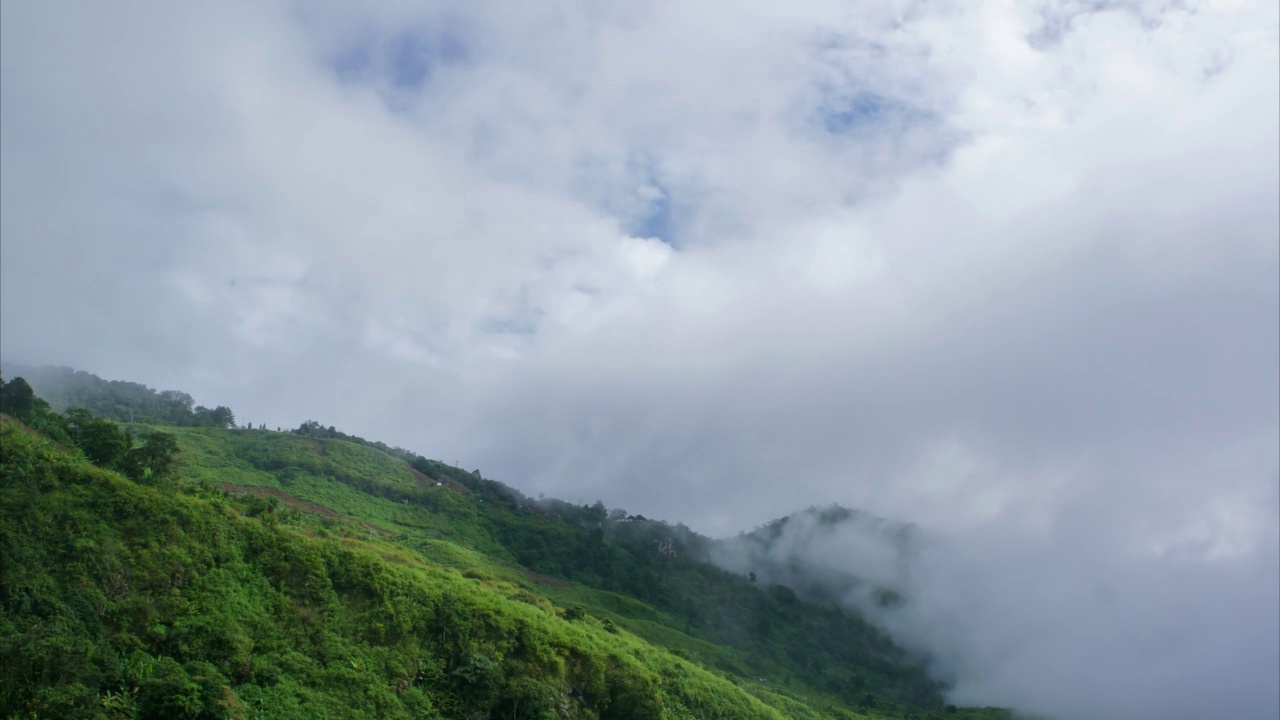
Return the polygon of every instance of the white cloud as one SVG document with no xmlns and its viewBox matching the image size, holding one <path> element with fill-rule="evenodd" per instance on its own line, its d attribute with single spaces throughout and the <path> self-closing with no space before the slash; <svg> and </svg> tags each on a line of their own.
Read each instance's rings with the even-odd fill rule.
<svg viewBox="0 0 1280 720">
<path fill-rule="evenodd" d="M 1131 550 L 1180 566 L 1151 587 L 1172 594 L 1214 580 L 1220 562 L 1255 568 L 1273 556 L 1280 418 L 1277 197 L 1280 193 L 1280 19 L 1274 2 L 992 3 L 961 7 L 907 2 L 869 8 L 826 2 L 702 5 L 656 2 L 615 6 L 386 3 L 373 12 L 342 5 L 223 4 L 203 9 L 164 3 L 82 8 L 27 2 L 3 3 L 0 314 L 5 358 L 76 365 L 108 375 L 187 389 L 253 420 L 290 425 L 309 417 L 480 468 L 525 489 L 607 502 L 725 533 L 811 503 L 838 501 L 964 534 L 984 527 L 992 546 L 1036 536 L 1016 570 L 1039 563 L 1085 585 Z M 1123 702 L 1155 702 L 1196 663 L 1124 690 L 1080 674 L 1076 689 L 1100 698 L 1091 715 L 1126 717 Z M 1006 667 L 973 698 L 1059 708 L 1045 687 Z M 1172 603 L 1153 618 L 1219 631 L 1224 643 L 1248 643 L 1209 614 Z M 1017 595 L 1084 634 L 1093 618 L 1040 594 Z M 1123 643 L 1106 647 L 1118 674 L 1136 672 Z M 1084 644 L 1055 670 L 1080 670 L 1099 645 Z M 1237 691 L 1255 698 L 1276 687 L 1267 677 Z M 1242 603 L 1266 594 L 1232 575 Z M 1019 578 L 983 574 L 996 587 Z"/>
</svg>

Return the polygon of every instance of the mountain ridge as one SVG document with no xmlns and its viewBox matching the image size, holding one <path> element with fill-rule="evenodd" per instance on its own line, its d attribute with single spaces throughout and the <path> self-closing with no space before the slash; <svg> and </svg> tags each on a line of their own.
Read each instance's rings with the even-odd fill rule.
<svg viewBox="0 0 1280 720">
<path fill-rule="evenodd" d="M 385 563 L 451 569 L 483 584 L 492 583 L 552 613 L 547 619 L 587 620 L 607 635 L 622 631 L 664 657 L 669 655 L 728 681 L 751 697 L 768 696 L 769 707 L 787 706 L 789 717 L 879 717 L 878 707 L 899 717 L 943 711 L 939 686 L 924 675 L 923 668 L 872 626 L 842 610 L 805 603 L 785 586 L 758 587 L 746 578 L 696 561 L 713 543 L 687 529 L 604 508 L 551 501 L 537 503 L 501 483 L 395 448 L 387 449 L 312 422 L 290 432 L 192 426 L 151 426 L 175 438 L 174 481 L 164 492 L 214 507 L 239 508 L 242 517 L 279 528 L 282 520 L 313 537 L 375 549 Z M 458 682 L 439 682 L 420 690 L 427 697 L 462 703 Z M 576 708 L 580 717 L 622 717 L 622 707 L 596 701 Z M 499 709 L 519 715 L 506 684 L 489 700 L 486 712 Z M 233 687 L 262 687 L 252 672 L 243 678 L 219 669 L 230 693 L 245 696 Z M 5 421 L 5 450 L 27 448 L 17 422 Z M 677 698 L 666 704 L 672 712 L 651 709 L 633 717 L 674 717 L 692 705 Z M 562 677 L 538 697 L 571 694 L 576 682 Z M 448 673 L 464 672 L 468 659 L 450 655 L 444 666 Z M 1001 711 L 957 711 L 964 717 L 997 717 Z M 76 453 L 57 458 L 46 462 L 68 468 Z M 708 711 L 698 717 L 748 717 L 752 715 L 717 715 Z M 508 670 L 504 677 L 540 677 Z"/>
</svg>

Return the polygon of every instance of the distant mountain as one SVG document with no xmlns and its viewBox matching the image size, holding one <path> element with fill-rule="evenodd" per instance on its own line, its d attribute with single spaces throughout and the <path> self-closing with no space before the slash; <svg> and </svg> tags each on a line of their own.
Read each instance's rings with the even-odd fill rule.
<svg viewBox="0 0 1280 720">
<path fill-rule="evenodd" d="M 760 583 L 786 585 L 808 600 L 846 605 L 869 601 L 882 606 L 899 602 L 920 540 L 919 530 L 911 525 L 881 518 L 858 510 L 833 505 L 810 508 L 775 520 L 751 532 L 716 542 L 710 549 L 709 560 L 733 572 L 754 574 Z"/>
<path fill-rule="evenodd" d="M 206 426 L 134 420 L 129 435 L 108 420 L 55 410 L 85 399 L 111 411 L 147 409 L 148 388 L 58 369 L 35 377 L 62 382 L 57 406 L 41 405 L 7 367 L 0 407 L 0 508 L 0 717 L 207 718 L 320 718 L 324 717 L 686 719 L 945 717 L 1006 719 L 1004 710 L 949 708 L 922 664 L 856 612 L 805 599 L 816 586 L 802 582 L 804 563 L 790 548 L 819 547 L 830 528 L 884 528 L 887 537 L 909 538 L 909 531 L 840 507 L 805 511 L 732 541 L 713 541 L 687 529 L 603 506 L 532 500 L 501 482 L 309 421 L 292 431 Z M 765 581 L 708 562 L 731 547 L 769 574 Z"/>
</svg>

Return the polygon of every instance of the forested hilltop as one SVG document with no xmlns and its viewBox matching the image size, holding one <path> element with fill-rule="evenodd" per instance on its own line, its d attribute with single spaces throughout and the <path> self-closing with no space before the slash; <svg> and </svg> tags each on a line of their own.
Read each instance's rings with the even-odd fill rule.
<svg viewBox="0 0 1280 720">
<path fill-rule="evenodd" d="M 189 421 L 198 411 L 188 397 L 58 368 L 31 383 L 12 374 L 0 391 L 0 703 L 4 718 L 672 718 L 1007 718 L 1006 711 L 949 707 L 921 663 L 860 617 L 701 561 L 710 541 L 687 529 L 604 507 L 532 501 L 503 483 L 310 421 L 287 433 Z M 51 378 L 71 381 L 40 399 Z"/>
<path fill-rule="evenodd" d="M 40 366 L 36 367 L 6 364 L 3 369 L 5 377 L 22 377 L 54 410 L 61 412 L 71 408 L 84 408 L 97 417 L 118 422 L 184 426 L 230 427 L 236 424 L 231 408 L 223 406 L 212 408 L 197 405 L 189 394 L 176 390 L 156 391 L 142 384 L 124 381 L 109 381 L 92 374 L 67 367 Z"/>
</svg>

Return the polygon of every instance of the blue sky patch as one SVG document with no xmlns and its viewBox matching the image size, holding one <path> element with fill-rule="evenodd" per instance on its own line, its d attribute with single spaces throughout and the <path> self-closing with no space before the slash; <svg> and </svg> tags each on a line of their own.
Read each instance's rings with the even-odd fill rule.
<svg viewBox="0 0 1280 720">
<path fill-rule="evenodd" d="M 902 115 L 903 108 L 884 96 L 868 92 L 858 92 L 845 102 L 822 108 L 820 112 L 821 119 L 826 132 L 833 134 L 842 134 L 868 126 L 880 126 L 892 121 L 894 117 Z"/>
<path fill-rule="evenodd" d="M 437 28 L 429 31 L 401 33 L 387 38 L 365 37 L 343 49 L 332 60 L 333 71 L 343 82 L 366 82 L 384 80 L 395 89 L 413 91 L 421 89 L 441 67 L 466 63 L 469 58 L 468 45 L 458 33 L 445 28 Z"/>
<path fill-rule="evenodd" d="M 478 321 L 476 326 L 482 333 L 497 335 L 532 335 L 537 333 L 542 312 L 535 310 L 520 315 L 503 317 L 492 316 L 484 318 Z"/>
<path fill-rule="evenodd" d="M 430 36 L 407 34 L 396 37 L 387 44 L 387 72 L 394 86 L 404 89 L 418 89 L 429 79 L 436 66 L 463 63 L 467 58 L 467 49 L 461 38 L 449 32 L 441 32 Z"/>
<path fill-rule="evenodd" d="M 666 189 L 659 187 L 661 195 L 651 203 L 646 214 L 642 215 L 634 223 L 628 234 L 639 237 L 655 238 L 669 245 L 674 245 L 676 237 L 676 229 L 671 204 L 670 196 Z"/>
<path fill-rule="evenodd" d="M 373 64 L 372 45 L 366 44 L 360 44 L 345 48 L 332 61 L 334 71 L 340 79 L 346 82 L 360 81 L 371 73 Z"/>
</svg>

